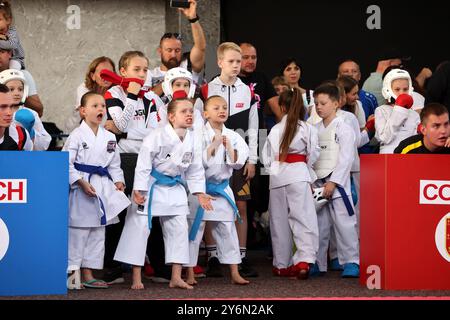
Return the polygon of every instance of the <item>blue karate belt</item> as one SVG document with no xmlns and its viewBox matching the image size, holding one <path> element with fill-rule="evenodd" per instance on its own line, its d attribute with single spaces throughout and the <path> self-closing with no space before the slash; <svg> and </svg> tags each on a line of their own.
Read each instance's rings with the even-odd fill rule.
<svg viewBox="0 0 450 320">
<path fill-rule="evenodd" d="M 351 180 L 351 191 L 353 203 L 355 206 L 358 202 L 358 196 L 355 183 L 352 175 L 350 176 Z"/>
<path fill-rule="evenodd" d="M 181 175 L 178 175 L 174 177 L 162 174 L 154 169 L 153 169 L 151 173 L 151 176 L 155 178 L 155 180 L 151 187 L 149 192 L 148 211 L 148 225 L 150 230 L 152 228 L 152 224 L 151 222 L 152 218 L 151 211 L 151 206 L 153 197 L 153 193 L 155 185 L 160 185 L 172 187 L 178 184 L 182 184 L 185 188 L 185 182 L 181 179 Z"/>
<path fill-rule="evenodd" d="M 206 193 L 213 196 L 221 196 L 225 198 L 232 207 L 234 212 L 237 217 L 239 223 L 242 223 L 242 220 L 239 214 L 239 211 L 234 201 L 225 191 L 229 184 L 229 180 L 224 180 L 220 183 L 214 183 L 210 181 L 206 181 Z M 196 211 L 196 215 L 192 226 L 189 235 L 189 240 L 191 241 L 195 240 L 198 231 L 202 220 L 203 220 L 204 212 L 205 211 L 200 205 Z"/>
<path fill-rule="evenodd" d="M 337 184 L 336 183 L 336 187 L 341 196 L 343 200 L 349 216 L 353 216 L 355 214 L 352 206 L 344 188 Z M 325 185 L 326 181 L 325 178 L 324 180 L 323 178 L 322 181 Z"/>
<path fill-rule="evenodd" d="M 92 176 L 92 175 L 107 176 L 112 182 L 113 180 L 106 167 L 96 166 L 88 165 L 84 164 L 74 163 L 74 166 L 76 170 L 90 174 L 88 180 L 89 184 Z M 101 212 L 102 212 L 101 221 L 101 225 L 106 225 L 107 221 L 106 220 L 106 211 L 103 202 L 99 196 L 96 197 L 99 199 Z"/>
</svg>

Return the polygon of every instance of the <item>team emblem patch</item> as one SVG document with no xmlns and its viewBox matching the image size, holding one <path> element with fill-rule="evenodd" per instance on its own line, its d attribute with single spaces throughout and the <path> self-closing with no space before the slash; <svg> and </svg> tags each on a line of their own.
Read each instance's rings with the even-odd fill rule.
<svg viewBox="0 0 450 320">
<path fill-rule="evenodd" d="M 88 149 L 89 149 L 89 148 L 86 142 L 82 142 L 82 145 L 83 149 L 86 149 L 84 150 Z"/>
<path fill-rule="evenodd" d="M 436 229 L 435 236 L 435 240 L 436 246 L 440 254 L 443 258 L 449 262 L 450 262 L 450 213 L 447 213 L 440 221 Z"/>
<path fill-rule="evenodd" d="M 107 146 L 107 151 L 108 153 L 112 153 L 115 152 L 116 148 L 116 141 L 108 141 Z"/>
<path fill-rule="evenodd" d="M 182 164 L 187 164 L 191 163 L 192 157 L 192 152 L 188 152 L 184 153 L 184 154 L 182 158 Z"/>
</svg>

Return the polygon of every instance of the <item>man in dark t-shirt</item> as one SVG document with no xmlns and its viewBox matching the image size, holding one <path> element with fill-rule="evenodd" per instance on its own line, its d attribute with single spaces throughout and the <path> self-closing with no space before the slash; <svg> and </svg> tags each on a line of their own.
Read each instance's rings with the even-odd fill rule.
<svg viewBox="0 0 450 320">
<path fill-rule="evenodd" d="M 257 52 L 255 47 L 249 43 L 241 43 L 240 47 L 242 51 L 241 70 L 238 77 L 254 91 L 256 99 L 259 99 L 258 117 L 259 119 L 259 129 L 265 129 L 270 130 L 267 124 L 280 121 L 282 116 L 280 107 L 278 103 L 278 97 L 271 82 L 263 72 L 256 71 L 257 63 Z M 254 220 L 254 214 L 260 214 L 268 210 L 269 192 L 269 176 L 263 173 L 263 167 L 259 160 L 256 169 L 256 173 L 251 183 L 251 189 L 252 199 L 248 201 L 248 221 Z M 261 245 L 257 240 L 256 230 L 249 222 L 248 239 L 248 247 Z M 264 138 L 266 135 L 260 130 L 258 145 L 263 146 L 265 142 Z M 261 242 L 265 242 L 263 239 Z"/>
<path fill-rule="evenodd" d="M 425 106 L 421 113 L 421 129 L 420 127 L 421 134 L 410 137 L 402 141 L 394 151 L 394 153 L 405 154 L 450 154 L 450 134 L 449 113 L 444 105 L 437 103 L 432 103 Z"/>
<path fill-rule="evenodd" d="M 278 97 L 271 83 L 265 74 L 256 70 L 257 62 L 257 54 L 256 49 L 251 43 L 241 43 L 240 46 L 242 52 L 241 71 L 239 75 L 240 79 L 251 88 L 260 99 L 258 111 L 259 121 L 259 128 L 261 129 L 266 128 L 265 123 L 265 116 L 264 112 L 266 104 L 268 108 L 267 113 L 273 113 L 277 119 L 277 123 L 281 118 L 281 110 L 278 104 Z"/>
</svg>

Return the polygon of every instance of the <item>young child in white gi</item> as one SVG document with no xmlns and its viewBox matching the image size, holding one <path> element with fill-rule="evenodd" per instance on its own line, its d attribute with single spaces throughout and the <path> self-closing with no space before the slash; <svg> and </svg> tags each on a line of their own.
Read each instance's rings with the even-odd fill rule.
<svg viewBox="0 0 450 320">
<path fill-rule="evenodd" d="M 346 124 L 343 118 L 336 115 L 340 99 L 340 92 L 337 85 L 330 83 L 325 83 L 318 87 L 314 93 L 315 102 L 317 113 L 323 120 L 315 125 L 319 133 L 319 143 L 321 150 L 319 158 L 313 166 L 318 179 L 315 183 L 317 187 L 324 187 L 323 196 L 330 201 L 317 212 L 319 231 L 319 250 L 317 260 L 318 264 L 312 268 L 310 274 L 314 275 L 318 272 L 327 272 L 327 255 L 330 238 L 330 231 L 333 226 L 336 235 L 338 256 L 339 261 L 343 266 L 342 277 L 359 277 L 359 245 L 356 227 L 356 217 L 351 197 L 350 174 L 355 155 L 355 135 L 351 127 Z"/>
<path fill-rule="evenodd" d="M 203 163 L 206 173 L 206 192 L 215 197 L 214 210 L 210 211 L 203 211 L 194 197 L 190 197 L 190 215 L 188 219 L 190 226 L 190 260 L 187 273 L 187 283 L 192 285 L 196 284 L 193 267 L 197 265 L 199 248 L 203 236 L 206 220 L 210 223 L 211 231 L 217 245 L 219 263 L 230 265 L 232 283 L 242 285 L 250 283 L 240 276 L 237 265 L 241 262 L 240 250 L 235 221 L 239 214 L 229 182 L 234 170 L 238 170 L 244 166 L 248 157 L 249 149 L 243 138 L 237 133 L 226 128 L 224 124 L 228 118 L 228 106 L 225 100 L 219 96 L 211 96 L 204 102 L 204 116 L 207 120 L 203 134 Z"/>
<path fill-rule="evenodd" d="M 117 215 L 123 210 L 129 206 L 130 202 L 123 192 L 124 188 L 124 177 L 120 165 L 120 158 L 115 136 L 100 126 L 106 112 L 105 100 L 100 94 L 89 92 L 82 96 L 80 110 L 83 120 L 80 126 L 71 133 L 62 149 L 69 152 L 69 181 L 70 185 L 69 204 L 69 266 L 77 266 L 82 268 L 83 283 L 84 287 L 103 288 L 108 288 L 106 283 L 93 277 L 92 269 L 102 269 L 104 256 L 105 225 L 117 222 Z"/>
<path fill-rule="evenodd" d="M 375 110 L 375 124 L 376 132 L 375 136 L 380 143 L 380 154 L 392 154 L 401 141 L 409 137 L 417 134 L 417 129 L 420 122 L 420 117 L 418 113 L 411 109 L 414 102 L 412 97 L 413 89 L 411 78 L 407 71 L 400 69 L 393 69 L 384 76 L 383 83 L 382 94 L 388 103 L 379 107 Z"/>
<path fill-rule="evenodd" d="M 169 287 L 174 288 L 193 289 L 181 277 L 182 265 L 189 263 L 189 253 L 188 226 L 186 217 L 189 213 L 187 194 L 184 184 L 184 178 L 191 194 L 197 195 L 200 205 L 207 210 L 212 210 L 211 197 L 205 194 L 205 172 L 199 154 L 195 152 L 195 143 L 192 132 L 188 129 L 193 125 L 193 105 L 188 99 L 179 99 L 171 102 L 168 106 L 168 115 L 169 123 L 164 127 L 155 129 L 145 138 L 139 153 L 135 174 L 133 193 L 133 200 L 143 208 L 137 212 L 130 211 L 127 215 L 124 227 L 114 259 L 123 262 L 133 265 L 133 278 L 132 289 L 144 289 L 141 277 L 141 269 L 145 261 L 147 240 L 150 233 L 152 216 L 159 216 L 164 238 L 166 264 L 172 264 L 172 275 Z"/>
<path fill-rule="evenodd" d="M 273 127 L 264 146 L 262 156 L 264 164 L 270 171 L 270 200 L 269 204 L 270 224 L 273 252 L 273 274 L 277 276 L 295 276 L 301 279 L 306 279 L 309 274 L 310 264 L 314 264 L 319 246 L 318 240 L 319 234 L 317 218 L 312 192 L 311 185 L 316 179 L 312 166 L 318 158 L 319 153 L 317 129 L 303 121 L 305 113 L 301 91 L 297 88 L 283 92 L 280 96 L 279 102 L 283 115 L 282 121 Z M 296 251 L 292 253 L 293 242 L 295 243 Z"/>
</svg>

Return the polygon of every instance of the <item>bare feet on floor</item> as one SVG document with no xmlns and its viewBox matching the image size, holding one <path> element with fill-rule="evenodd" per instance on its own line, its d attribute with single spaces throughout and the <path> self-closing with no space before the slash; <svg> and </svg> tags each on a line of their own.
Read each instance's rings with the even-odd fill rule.
<svg viewBox="0 0 450 320">
<path fill-rule="evenodd" d="M 190 285 L 184 281 L 180 278 L 181 279 L 172 279 L 169 284 L 169 287 L 172 288 L 189 289 L 193 289 L 193 286 Z"/>
<path fill-rule="evenodd" d="M 143 290 L 144 288 L 144 286 L 142 282 L 136 282 L 138 283 L 133 283 L 131 287 L 131 289 L 136 290 Z"/>
<path fill-rule="evenodd" d="M 232 284 L 241 285 L 246 285 L 250 283 L 251 282 L 243 278 L 238 274 L 239 275 L 232 275 Z"/>
</svg>

